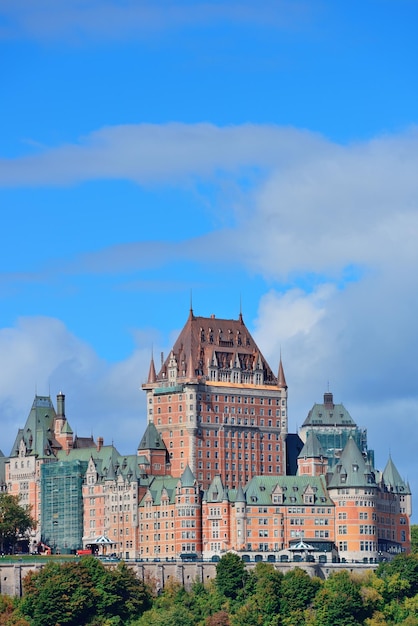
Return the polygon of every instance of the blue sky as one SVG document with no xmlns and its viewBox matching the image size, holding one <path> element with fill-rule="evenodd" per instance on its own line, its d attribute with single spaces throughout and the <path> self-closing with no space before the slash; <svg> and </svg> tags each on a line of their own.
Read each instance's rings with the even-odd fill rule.
<svg viewBox="0 0 418 626">
<path fill-rule="evenodd" d="M 236 318 L 241 306 L 246 323 L 274 370 L 282 353 L 289 390 L 290 429 L 294 431 L 328 387 L 362 427 L 367 427 L 379 468 L 383 468 L 390 452 L 400 471 L 417 493 L 416 465 L 418 397 L 417 335 L 418 133 L 417 37 L 418 5 L 412 0 L 211 2 L 105 1 L 0 0 L 0 59 L 2 70 L 0 109 L 0 355 L 2 366 L 0 389 L 1 449 L 8 455 L 18 427 L 23 426 L 35 392 L 67 396 L 67 416 L 75 432 L 112 439 L 121 452 L 134 452 L 145 425 L 145 402 L 140 386 L 147 376 L 150 355 L 166 354 L 187 317 L 191 297 L 197 315 Z"/>
</svg>

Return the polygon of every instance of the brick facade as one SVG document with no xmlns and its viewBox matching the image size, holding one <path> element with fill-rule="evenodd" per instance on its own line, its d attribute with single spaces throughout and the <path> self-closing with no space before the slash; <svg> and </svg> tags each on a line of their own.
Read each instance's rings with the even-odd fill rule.
<svg viewBox="0 0 418 626">
<path fill-rule="evenodd" d="M 292 560 L 298 558 L 374 562 L 410 548 L 411 492 L 390 458 L 383 472 L 375 469 L 373 452 L 367 448 L 366 432 L 357 425 L 342 405 L 334 404 L 332 393 L 326 392 L 323 404 L 315 404 L 302 426 L 299 458 L 291 460 L 285 443 L 288 436 L 287 385 L 281 360 L 275 376 L 239 315 L 238 320 L 196 317 L 191 310 L 186 324 L 157 374 L 153 358 L 144 387 L 148 424 L 135 453 L 124 456 L 100 439 L 74 437 L 65 415 L 65 398 L 61 392 L 57 398 L 57 413 L 49 397 L 36 396 L 24 428 L 19 430 L 10 456 L 5 461 L 5 485 L 8 491 L 21 497 L 22 504 L 28 504 L 39 523 L 29 540 L 30 549 L 53 538 L 54 548 L 65 551 L 69 546 L 47 521 L 53 515 L 60 530 L 70 523 L 74 502 L 79 502 L 83 523 L 77 546 L 130 559 L 165 561 L 175 559 L 218 559 L 227 550 L 237 551 L 246 560 Z M 71 497 L 63 489 L 55 495 L 53 482 L 75 466 L 80 480 L 73 482 Z M 61 463 L 63 472 L 41 472 L 42 464 Z M 297 467 L 296 475 L 285 475 L 288 467 Z M 42 502 L 42 480 L 45 494 L 52 495 Z"/>
</svg>

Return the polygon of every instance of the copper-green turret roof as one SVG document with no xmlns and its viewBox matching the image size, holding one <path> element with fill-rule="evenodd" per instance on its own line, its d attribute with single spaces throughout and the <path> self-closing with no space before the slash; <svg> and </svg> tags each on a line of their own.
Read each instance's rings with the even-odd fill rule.
<svg viewBox="0 0 418 626">
<path fill-rule="evenodd" d="M 340 458 L 333 470 L 332 476 L 328 484 L 328 488 L 355 487 L 376 487 L 375 477 L 369 464 L 365 460 L 354 439 L 350 436 L 343 450 Z"/>
<path fill-rule="evenodd" d="M 242 487 L 240 483 L 236 494 L 235 502 L 244 503 L 245 503 L 246 500 L 243 488 Z"/>
<path fill-rule="evenodd" d="M 181 477 L 182 487 L 193 487 L 195 483 L 196 479 L 187 463 L 186 468 L 185 468 Z"/>
<path fill-rule="evenodd" d="M 210 484 L 208 488 L 204 493 L 203 500 L 207 502 L 221 502 L 223 498 L 224 492 L 224 488 L 221 477 L 219 475 L 215 475 Z"/>
<path fill-rule="evenodd" d="M 326 457 L 326 454 L 322 447 L 320 441 L 313 430 L 308 432 L 306 441 L 299 455 L 299 458 L 315 458 Z"/>
<path fill-rule="evenodd" d="M 73 434 L 73 431 L 70 426 L 67 420 L 66 419 L 62 427 L 61 432 L 63 434 Z"/>
<path fill-rule="evenodd" d="M 409 485 L 402 479 L 390 455 L 390 457 L 383 472 L 383 480 L 386 486 L 390 491 L 401 494 L 406 494 L 410 493 Z"/>
<path fill-rule="evenodd" d="M 160 434 L 157 430 L 153 422 L 149 422 L 146 429 L 144 434 L 138 446 L 138 450 L 156 450 L 154 449 L 162 450 L 160 449 L 166 450 L 166 447 Z"/>
<path fill-rule="evenodd" d="M 54 434 L 54 424 L 56 412 L 50 397 L 36 395 L 33 402 L 30 412 L 25 424 L 24 429 L 19 429 L 9 457 L 14 457 L 19 455 L 20 446 L 23 446 L 26 454 L 31 454 L 41 458 L 47 458 L 54 454 L 61 448 L 60 444 L 56 441 Z"/>
</svg>

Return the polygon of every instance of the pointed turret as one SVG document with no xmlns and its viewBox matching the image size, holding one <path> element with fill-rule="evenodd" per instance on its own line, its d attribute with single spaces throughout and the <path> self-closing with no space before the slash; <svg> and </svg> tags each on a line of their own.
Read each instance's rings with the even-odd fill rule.
<svg viewBox="0 0 418 626">
<path fill-rule="evenodd" d="M 299 455 L 299 458 L 317 458 L 326 456 L 324 451 L 318 438 L 313 430 L 308 432 L 306 441 Z"/>
<path fill-rule="evenodd" d="M 153 422 L 148 423 L 148 424 L 144 434 L 138 446 L 138 451 L 152 450 L 156 450 L 167 449 L 161 436 L 157 430 Z"/>
<path fill-rule="evenodd" d="M 195 483 L 195 477 L 192 472 L 188 464 L 187 463 L 186 468 L 185 468 L 181 477 L 182 487 L 193 487 Z"/>
<path fill-rule="evenodd" d="M 287 385 L 285 377 L 284 370 L 281 357 L 280 356 L 280 360 L 278 374 L 278 380 L 277 384 L 279 388 L 282 388 L 287 389 Z"/>
<path fill-rule="evenodd" d="M 169 463 L 168 452 L 162 437 L 155 426 L 153 422 L 149 422 L 142 438 L 138 446 L 137 456 L 146 458 L 148 462 L 148 466 L 152 475 L 164 475 L 168 472 Z"/>
<path fill-rule="evenodd" d="M 157 378 L 156 373 L 154 361 L 153 356 L 151 356 L 150 368 L 149 369 L 147 384 L 151 384 L 155 383 Z"/>
<path fill-rule="evenodd" d="M 383 472 L 383 478 L 385 485 L 389 491 L 402 494 L 406 494 L 409 493 L 409 487 L 405 481 L 401 477 L 390 455 L 389 459 Z"/>
<path fill-rule="evenodd" d="M 342 452 L 341 457 L 335 466 L 331 479 L 329 483 L 329 488 L 342 487 L 377 487 L 375 480 L 369 465 L 365 460 L 353 437 L 350 436 Z"/>
<path fill-rule="evenodd" d="M 327 456 L 318 438 L 313 430 L 308 432 L 306 441 L 298 457 L 298 475 L 307 475 L 318 476 L 326 473 L 327 463 Z"/>
<path fill-rule="evenodd" d="M 236 503 L 245 503 L 246 501 L 245 495 L 241 484 L 239 484 L 235 500 Z"/>
</svg>

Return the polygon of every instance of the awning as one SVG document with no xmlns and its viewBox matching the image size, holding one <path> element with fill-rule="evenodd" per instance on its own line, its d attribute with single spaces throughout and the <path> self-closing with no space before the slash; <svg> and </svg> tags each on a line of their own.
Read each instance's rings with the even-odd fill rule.
<svg viewBox="0 0 418 626">
<path fill-rule="evenodd" d="M 308 544 L 303 541 L 299 541 L 299 542 L 289 548 L 289 550 L 296 551 L 312 551 L 316 549 L 312 546 L 313 545 Z"/>
<path fill-rule="evenodd" d="M 98 537 L 93 541 L 91 542 L 92 544 L 105 545 L 114 545 L 114 541 L 113 543 L 109 538 L 104 535 L 102 535 Z"/>
</svg>

